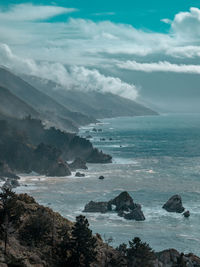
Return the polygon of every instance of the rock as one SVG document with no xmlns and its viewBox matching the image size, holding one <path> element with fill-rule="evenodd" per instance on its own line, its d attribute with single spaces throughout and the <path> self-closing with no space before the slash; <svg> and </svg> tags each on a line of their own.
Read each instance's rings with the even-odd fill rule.
<svg viewBox="0 0 200 267">
<path fill-rule="evenodd" d="M 95 128 L 92 129 L 93 132 L 97 132 L 97 129 Z"/>
<path fill-rule="evenodd" d="M 75 176 L 78 177 L 85 177 L 85 174 L 78 172 L 76 172 Z"/>
<path fill-rule="evenodd" d="M 84 170 L 88 169 L 86 165 L 86 163 L 83 159 L 79 158 L 77 158 L 70 164 L 69 165 L 70 169 L 73 171 L 75 171 L 77 169 L 86 169 Z"/>
<path fill-rule="evenodd" d="M 145 217 L 141 209 L 141 205 L 134 203 L 133 200 L 126 190 L 125 192 L 120 193 L 120 195 L 113 199 L 107 202 L 98 202 L 90 201 L 85 207 L 84 212 L 100 212 L 104 213 L 106 212 L 113 211 L 117 212 L 118 216 L 123 217 L 128 220 L 132 220 L 141 221 L 145 220 Z"/>
<path fill-rule="evenodd" d="M 18 180 L 14 179 L 10 179 L 10 181 L 12 188 L 15 188 L 21 185 L 19 183 Z"/>
<path fill-rule="evenodd" d="M 144 221 L 145 219 L 145 217 L 141 209 L 141 206 L 139 205 L 129 213 L 126 214 L 126 212 L 123 217 L 128 220 Z"/>
<path fill-rule="evenodd" d="M 106 141 L 106 139 L 104 138 L 100 138 L 100 141 Z"/>
<path fill-rule="evenodd" d="M 110 208 L 108 202 L 97 202 L 91 201 L 87 204 L 86 205 L 83 211 L 84 212 L 98 212 L 105 213 L 110 210 Z"/>
<path fill-rule="evenodd" d="M 99 179 L 102 180 L 106 178 L 104 176 L 100 176 Z"/>
<path fill-rule="evenodd" d="M 128 193 L 129 192 L 125 191 L 121 193 L 118 196 L 112 200 L 109 201 L 110 205 L 115 205 L 116 207 L 116 211 L 128 211 L 132 210 L 137 207 L 136 203 L 135 205 L 132 198 Z"/>
<path fill-rule="evenodd" d="M 109 141 L 112 141 L 114 139 L 110 138 L 109 137 Z"/>
<path fill-rule="evenodd" d="M 180 195 L 175 195 L 173 196 L 164 204 L 162 208 L 169 212 L 173 212 L 182 213 L 184 210 L 185 209 L 182 205 L 182 200 Z"/>
<path fill-rule="evenodd" d="M 1 161 L 0 162 L 0 176 L 1 180 L 3 178 L 20 179 L 20 177 L 19 177 L 15 174 L 13 172 L 10 168 L 5 162 Z"/>
<path fill-rule="evenodd" d="M 187 211 L 183 213 L 184 217 L 186 218 L 190 217 L 190 213 L 191 212 Z"/>
<path fill-rule="evenodd" d="M 71 175 L 71 172 L 68 165 L 65 163 L 61 161 L 58 162 L 52 165 L 51 166 L 48 171 L 47 174 L 47 176 L 55 177 L 56 176 L 60 177 L 64 176 L 68 176 Z"/>
<path fill-rule="evenodd" d="M 104 163 L 102 164 L 112 163 L 112 157 L 110 155 L 106 154 L 102 153 L 104 152 L 97 150 L 99 149 L 94 148 L 88 157 L 87 157 L 86 161 L 89 163 Z"/>
</svg>

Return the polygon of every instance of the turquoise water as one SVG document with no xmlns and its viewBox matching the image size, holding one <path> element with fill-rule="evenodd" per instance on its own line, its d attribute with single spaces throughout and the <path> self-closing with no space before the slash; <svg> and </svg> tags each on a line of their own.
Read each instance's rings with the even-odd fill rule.
<svg viewBox="0 0 200 267">
<path fill-rule="evenodd" d="M 69 178 L 52 178 L 37 176 L 22 176 L 22 185 L 27 183 L 29 187 L 21 186 L 17 191 L 22 192 L 27 191 L 36 198 L 40 203 L 48 205 L 68 218 L 73 220 L 82 211 L 85 204 L 91 200 L 98 201 L 104 201 L 109 200 L 117 195 L 122 191 L 127 190 L 136 202 L 141 204 L 146 218 L 144 222 L 127 221 L 113 213 L 106 214 L 90 213 L 85 214 L 89 220 L 92 229 L 94 233 L 98 232 L 106 238 L 112 236 L 114 246 L 138 236 L 148 243 L 157 251 L 172 247 L 184 252 L 192 252 L 200 255 L 200 174 L 200 114 L 191 115 L 166 115 L 151 117 L 104 119 L 101 124 L 94 126 L 104 131 L 96 133 L 91 132 L 93 125 L 80 129 L 80 136 L 88 135 L 88 129 L 93 137 L 92 141 L 95 146 L 113 156 L 113 164 L 102 165 L 98 164 L 89 164 L 89 170 L 85 172 L 86 178 L 77 178 L 73 175 Z M 172 195 L 177 193 L 181 195 L 184 207 L 190 211 L 191 215 L 189 219 L 184 218 L 181 214 L 168 213 L 161 207 Z M 97 179 L 101 175 L 106 176 L 104 181 Z M 100 141 L 100 138 L 105 138 L 105 141 Z"/>
</svg>

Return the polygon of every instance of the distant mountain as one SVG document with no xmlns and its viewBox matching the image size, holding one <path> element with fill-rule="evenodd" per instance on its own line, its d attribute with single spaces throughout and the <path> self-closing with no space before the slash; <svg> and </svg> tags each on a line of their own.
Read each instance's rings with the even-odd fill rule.
<svg viewBox="0 0 200 267">
<path fill-rule="evenodd" d="M 11 117 L 19 118 L 23 118 L 28 115 L 31 115 L 32 117 L 39 118 L 39 113 L 26 103 L 19 98 L 13 94 L 7 89 L 5 88 L 0 86 L 0 113 Z"/>
<path fill-rule="evenodd" d="M 88 116 L 92 115 L 93 116 L 98 119 L 105 118 L 123 116 L 133 116 L 154 115 L 158 113 L 146 107 L 131 100 L 109 93 L 102 93 L 93 91 L 87 92 L 83 92 L 76 90 L 68 90 L 63 88 L 59 85 L 51 81 L 42 79 L 38 77 L 32 76 L 23 76 L 23 78 L 42 92 L 47 94 L 58 102 L 64 106 L 66 106 L 71 110 L 75 112 L 79 112 L 83 113 Z"/>
<path fill-rule="evenodd" d="M 0 67 L 0 86 L 7 88 L 10 92 L 29 105 L 40 113 L 43 119 L 50 125 L 54 125 L 60 128 L 70 131 L 77 131 L 78 127 L 82 125 L 88 124 L 97 121 L 93 117 L 82 114 L 78 112 L 73 112 L 68 109 L 66 105 L 64 106 L 53 99 L 45 93 L 38 90 L 25 81 L 19 77 L 15 75 L 8 70 Z"/>
</svg>

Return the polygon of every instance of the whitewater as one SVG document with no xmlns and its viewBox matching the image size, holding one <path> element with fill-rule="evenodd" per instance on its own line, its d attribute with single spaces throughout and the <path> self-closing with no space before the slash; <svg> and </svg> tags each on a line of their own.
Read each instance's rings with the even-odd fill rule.
<svg viewBox="0 0 200 267">
<path fill-rule="evenodd" d="M 113 238 L 111 245 L 116 246 L 138 236 L 144 241 L 149 243 L 154 250 L 158 251 L 169 248 L 174 248 L 183 252 L 192 252 L 200 256 L 200 233 L 199 229 L 200 215 L 200 114 L 167 114 L 159 116 L 130 117 L 101 120 L 99 124 L 80 128 L 79 136 L 87 137 L 88 133 L 92 136 L 91 142 L 98 148 L 113 156 L 113 164 L 88 164 L 88 170 L 84 171 L 85 177 L 75 177 L 75 172 L 69 177 L 51 177 L 39 176 L 35 174 L 21 175 L 21 186 L 16 189 L 17 193 L 30 193 L 39 203 L 49 207 L 71 220 L 75 220 L 76 216 L 80 214 L 87 216 L 93 233 L 100 233 L 104 239 Z M 114 213 L 83 213 L 82 211 L 86 203 L 90 201 L 107 201 L 115 197 L 122 191 L 128 191 L 136 203 L 141 203 L 146 220 L 142 222 L 128 221 L 118 216 Z M 162 209 L 162 205 L 174 194 L 181 194 L 183 205 L 191 214 L 190 218 L 186 219 L 181 214 L 169 213 Z M 103 130 L 96 132 L 92 131 L 93 127 Z M 104 180 L 97 179 L 101 175 L 105 176 Z"/>
</svg>

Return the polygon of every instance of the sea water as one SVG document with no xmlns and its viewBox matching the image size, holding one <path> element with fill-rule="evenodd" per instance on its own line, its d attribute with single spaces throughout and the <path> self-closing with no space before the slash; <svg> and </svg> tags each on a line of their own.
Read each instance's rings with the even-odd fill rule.
<svg viewBox="0 0 200 267">
<path fill-rule="evenodd" d="M 104 152 L 113 156 L 113 164 L 88 164 L 89 169 L 85 173 L 85 177 L 77 178 L 74 174 L 69 177 L 53 178 L 34 175 L 22 175 L 21 185 L 16 192 L 27 192 L 36 198 L 38 202 L 52 208 L 71 220 L 80 214 L 84 214 L 88 219 L 93 233 L 100 233 L 104 239 L 113 238 L 111 245 L 116 246 L 138 236 L 144 241 L 149 243 L 152 248 L 157 251 L 169 248 L 175 248 L 183 252 L 192 252 L 200 256 L 200 114 L 169 115 L 107 119 L 102 120 L 99 124 L 81 128 L 79 135 L 83 136 L 92 135 L 92 143 Z M 141 204 L 146 220 L 142 222 L 130 221 L 124 219 L 113 213 L 82 213 L 84 205 L 90 201 L 107 201 L 115 197 L 121 192 L 127 190 L 135 202 Z M 191 214 L 190 218 L 186 218 L 181 214 L 167 212 L 161 207 L 173 194 L 181 194 L 183 205 Z M 103 130 L 98 132 L 92 131 L 93 127 Z M 104 180 L 97 179 L 101 175 L 105 176 Z"/>
</svg>

